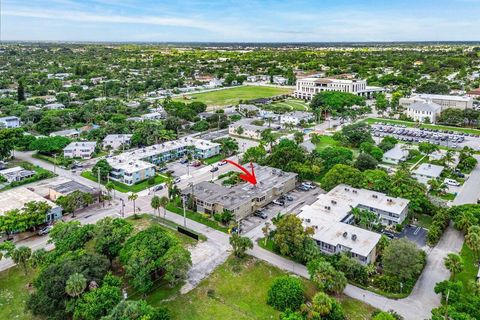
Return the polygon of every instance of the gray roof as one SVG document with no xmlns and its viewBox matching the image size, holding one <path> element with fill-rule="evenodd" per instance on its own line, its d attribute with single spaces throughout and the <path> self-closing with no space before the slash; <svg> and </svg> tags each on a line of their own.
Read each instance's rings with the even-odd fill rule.
<svg viewBox="0 0 480 320">
<path fill-rule="evenodd" d="M 431 102 L 414 102 L 407 108 L 410 108 L 419 111 L 433 112 L 437 112 L 441 111 L 441 106 L 435 103 Z"/>
<path fill-rule="evenodd" d="M 52 189 L 64 195 L 67 195 L 76 191 L 81 191 L 81 192 L 93 194 L 97 192 L 97 189 L 82 184 L 75 181 L 68 181 L 51 187 L 51 190 Z"/>
</svg>

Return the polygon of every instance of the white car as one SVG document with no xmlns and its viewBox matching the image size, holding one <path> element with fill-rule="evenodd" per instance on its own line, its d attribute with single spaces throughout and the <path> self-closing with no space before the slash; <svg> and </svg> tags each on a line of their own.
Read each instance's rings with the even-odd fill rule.
<svg viewBox="0 0 480 320">
<path fill-rule="evenodd" d="M 452 179 L 448 179 L 448 178 L 444 180 L 444 183 L 451 186 L 460 186 L 460 183 L 457 181 Z"/>
</svg>

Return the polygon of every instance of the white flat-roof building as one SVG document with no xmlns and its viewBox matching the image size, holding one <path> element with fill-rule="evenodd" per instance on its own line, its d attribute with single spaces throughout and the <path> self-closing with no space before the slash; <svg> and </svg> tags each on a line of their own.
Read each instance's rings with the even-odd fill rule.
<svg viewBox="0 0 480 320">
<path fill-rule="evenodd" d="M 308 77 L 310 78 L 297 79 L 294 95 L 297 98 L 311 100 L 317 93 L 325 91 L 335 91 L 351 93 L 368 98 L 372 98 L 375 93 L 384 91 L 384 89 L 380 87 L 375 87 L 367 86 L 366 80 L 356 79 L 346 79 L 328 78 Z"/>
<path fill-rule="evenodd" d="M 415 94 L 408 98 L 399 98 L 399 105 L 405 108 L 413 103 L 418 102 L 426 102 L 430 101 L 437 104 L 441 106 L 442 111 L 449 108 L 464 109 L 473 108 L 473 98 L 466 96 L 443 95 L 431 94 Z"/>
<path fill-rule="evenodd" d="M 0 129 L 1 127 L 8 128 L 16 128 L 20 127 L 20 118 L 19 118 L 15 116 L 7 116 L 9 117 L 4 117 L 0 118 Z"/>
<path fill-rule="evenodd" d="M 66 129 L 68 130 L 63 130 L 57 131 L 50 133 L 50 137 L 60 136 L 70 138 L 78 138 L 80 135 L 80 131 L 79 131 L 75 129 Z"/>
<path fill-rule="evenodd" d="M 239 121 L 229 125 L 229 135 L 242 137 L 255 140 L 261 140 L 261 138 L 262 132 L 268 129 L 262 126 L 252 125 L 243 121 Z"/>
<path fill-rule="evenodd" d="M 382 161 L 388 163 L 393 164 L 397 164 L 403 161 L 407 160 L 407 159 L 409 152 L 407 149 L 404 149 L 404 145 L 400 144 L 396 144 L 395 147 L 385 152 L 383 155 Z"/>
<path fill-rule="evenodd" d="M 103 143 L 102 142 L 104 148 L 118 149 L 123 145 L 129 145 L 131 140 L 132 134 L 109 134 L 104 138 Z"/>
<path fill-rule="evenodd" d="M 220 144 L 206 140 L 187 137 L 178 140 L 170 141 L 138 149 L 128 151 L 116 156 L 106 159 L 113 168 L 109 176 L 113 179 L 129 185 L 132 185 L 155 175 L 155 165 L 183 157 L 188 153 L 192 154 L 194 158 L 201 159 L 205 159 L 216 155 L 220 153 Z"/>
<path fill-rule="evenodd" d="M 11 189 L 6 191 L 0 192 L 0 215 L 6 214 L 5 212 L 16 209 L 21 210 L 26 203 L 33 201 L 40 202 L 44 202 L 48 204 L 51 208 L 50 212 L 47 214 L 46 221 L 52 221 L 61 218 L 62 214 L 62 208 L 54 203 L 44 198 L 38 194 L 26 188 L 22 187 Z"/>
<path fill-rule="evenodd" d="M 329 254 L 334 254 L 342 252 L 347 252 L 363 264 L 373 263 L 376 258 L 376 246 L 382 235 L 353 225 L 354 218 L 351 213 L 352 207 L 371 211 L 377 214 L 380 222 L 385 225 L 394 225 L 402 223 L 407 215 L 409 200 L 401 198 L 390 197 L 382 193 L 364 189 L 359 189 L 344 185 L 339 185 L 326 194 L 320 194 L 313 204 L 302 207 L 298 215 L 305 227 L 313 227 L 314 231 L 313 239 L 316 241 L 322 252 Z"/>
<path fill-rule="evenodd" d="M 413 177 L 415 178 L 420 182 L 424 184 L 427 184 L 429 180 L 435 179 L 439 178 L 444 169 L 444 167 L 440 165 L 438 165 L 427 163 L 422 163 L 419 167 L 412 171 Z"/>
<path fill-rule="evenodd" d="M 307 122 L 308 122 L 314 119 L 314 115 L 312 113 L 308 112 L 298 111 L 293 111 L 295 112 L 291 112 L 280 115 L 280 123 L 283 127 L 289 124 L 294 126 L 298 126 L 302 121 Z"/>
<path fill-rule="evenodd" d="M 65 105 L 61 103 L 49 103 L 51 104 L 46 104 L 44 107 L 50 110 L 55 110 L 64 109 L 65 107 Z"/>
<path fill-rule="evenodd" d="M 9 168 L 1 170 L 0 171 L 0 176 L 3 176 L 9 183 L 23 180 L 31 177 L 35 175 L 35 171 L 24 169 L 23 167 L 17 166 L 15 167 Z"/>
<path fill-rule="evenodd" d="M 431 101 L 424 102 L 418 101 L 407 106 L 405 111 L 406 115 L 414 120 L 414 121 L 435 123 L 440 115 L 442 108 L 441 106 Z"/>
<path fill-rule="evenodd" d="M 64 157 L 67 158 L 75 158 L 90 159 L 95 151 L 95 150 L 97 143 L 95 142 L 91 142 L 85 141 L 87 142 L 72 142 L 64 148 Z"/>
<path fill-rule="evenodd" d="M 153 112 L 145 114 L 144 114 L 140 116 L 141 119 L 146 120 L 156 120 L 163 119 L 167 116 L 163 113 L 157 112 Z"/>
</svg>

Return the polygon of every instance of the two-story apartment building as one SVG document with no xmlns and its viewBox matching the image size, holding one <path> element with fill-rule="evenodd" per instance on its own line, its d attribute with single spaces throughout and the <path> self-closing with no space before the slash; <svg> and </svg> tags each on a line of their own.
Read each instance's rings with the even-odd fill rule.
<svg viewBox="0 0 480 320">
<path fill-rule="evenodd" d="M 313 238 L 323 253 L 334 254 L 342 252 L 346 252 L 363 264 L 373 263 L 376 258 L 376 246 L 382 235 L 353 225 L 354 218 L 351 212 L 353 208 L 357 208 L 373 212 L 377 215 L 379 222 L 385 225 L 395 225 L 403 222 L 408 212 L 409 199 L 390 197 L 382 193 L 364 189 L 353 188 L 346 185 L 338 185 L 326 194 L 320 194 L 314 203 L 302 207 L 298 215 L 305 227 L 313 227 L 314 231 Z"/>
<path fill-rule="evenodd" d="M 205 181 L 197 184 L 182 191 L 184 196 L 193 197 L 198 212 L 210 214 L 221 213 L 226 210 L 232 213 L 237 221 L 242 219 L 263 207 L 282 195 L 294 189 L 297 179 L 297 174 L 283 171 L 275 168 L 267 167 L 254 164 L 254 169 L 258 182 L 255 186 L 248 183 L 241 183 L 232 187 L 224 186 L 216 183 Z"/>
<path fill-rule="evenodd" d="M 104 149 L 105 148 L 109 148 L 114 150 L 118 149 L 122 146 L 129 145 L 131 140 L 132 134 L 108 134 L 104 139 L 102 143 Z"/>
<path fill-rule="evenodd" d="M 16 128 L 20 127 L 20 118 L 19 118 L 15 116 L 9 116 L 7 117 L 1 117 L 0 120 L 0 128 Z"/>
<path fill-rule="evenodd" d="M 64 148 L 64 157 L 67 158 L 75 158 L 90 159 L 95 151 L 97 143 L 95 142 L 90 142 L 86 141 L 84 142 L 72 142 Z"/>
</svg>

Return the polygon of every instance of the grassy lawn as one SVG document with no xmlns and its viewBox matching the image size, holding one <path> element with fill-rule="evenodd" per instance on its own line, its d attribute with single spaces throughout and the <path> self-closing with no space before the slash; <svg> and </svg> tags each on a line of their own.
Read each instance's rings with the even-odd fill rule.
<svg viewBox="0 0 480 320">
<path fill-rule="evenodd" d="M 274 109 L 278 109 L 283 110 L 284 109 L 292 111 L 307 111 L 309 110 L 309 106 L 302 100 L 301 100 L 288 99 L 283 102 L 275 102 L 268 106 L 268 110 L 276 111 Z"/>
<path fill-rule="evenodd" d="M 149 184 L 147 179 L 131 186 L 122 183 L 117 181 L 111 180 L 114 186 L 115 190 L 123 193 L 138 192 L 167 181 L 167 177 L 160 175 L 156 175 L 155 180 L 153 184 Z M 93 175 L 91 171 L 85 171 L 81 173 L 82 177 L 86 178 L 95 182 L 98 182 L 97 176 Z M 106 183 L 102 182 L 103 186 Z"/>
<path fill-rule="evenodd" d="M 225 158 L 222 154 L 218 154 L 218 155 L 213 156 L 209 158 L 203 160 L 203 161 L 206 165 L 210 165 L 219 161 L 223 160 Z"/>
<path fill-rule="evenodd" d="M 166 306 L 171 312 L 173 320 L 188 320 L 233 319 L 237 320 L 266 319 L 278 319 L 279 312 L 266 304 L 268 289 L 275 278 L 286 274 L 284 271 L 251 257 L 240 260 L 230 257 L 224 264 L 220 266 L 196 288 L 188 293 L 166 302 L 148 300 L 156 306 Z M 374 309 L 356 300 L 342 296 L 337 298 L 346 311 L 347 318 L 352 320 L 369 319 Z M 314 285 L 306 279 L 303 279 L 306 296 L 310 300 L 317 291 Z"/>
<path fill-rule="evenodd" d="M 420 126 L 418 127 L 427 128 L 444 130 L 448 130 L 472 134 L 480 135 L 480 130 L 476 129 L 456 127 L 440 125 L 426 124 L 420 124 Z M 376 122 L 380 122 L 392 124 L 400 124 L 405 125 L 409 127 L 413 127 L 418 126 L 418 124 L 414 122 L 405 121 L 389 119 L 377 118 L 369 118 L 364 120 L 361 122 L 366 122 L 369 124 L 373 124 Z"/>
<path fill-rule="evenodd" d="M 463 259 L 464 263 L 464 270 L 456 276 L 456 280 L 462 281 L 464 288 L 469 288 L 469 281 L 475 280 L 478 272 L 478 267 L 475 261 L 474 255 L 472 251 L 468 247 L 465 243 L 464 243 L 462 248 L 460 254 Z"/>
<path fill-rule="evenodd" d="M 37 319 L 25 311 L 25 303 L 29 295 L 28 284 L 32 282 L 36 275 L 36 270 L 30 270 L 26 276 L 21 269 L 17 267 L 13 267 L 1 272 L 0 273 L 0 319 L 19 319 L 17 320 Z"/>
<path fill-rule="evenodd" d="M 432 223 L 432 216 L 424 214 L 417 216 L 417 221 L 415 224 L 415 225 L 428 229 Z"/>
<path fill-rule="evenodd" d="M 210 227 L 220 231 L 226 233 L 228 232 L 229 228 L 222 225 L 218 222 L 212 219 L 208 218 L 202 214 L 200 213 L 191 211 L 187 209 L 186 212 L 186 217 L 190 219 Z M 182 205 L 178 202 L 171 202 L 167 205 L 166 209 L 169 211 L 177 214 L 183 216 L 183 208 L 179 207 Z"/>
<path fill-rule="evenodd" d="M 329 136 L 324 135 L 320 136 L 320 142 L 316 144 L 316 150 L 319 151 L 320 151 L 328 147 L 340 146 L 340 142 L 334 139 L 330 136 Z"/>
<path fill-rule="evenodd" d="M 279 95 L 292 93 L 292 89 L 288 88 L 283 88 L 263 86 L 239 86 L 241 87 L 236 87 L 202 93 L 185 94 L 192 99 L 187 101 L 201 101 L 208 105 L 222 106 L 238 104 L 240 100 L 248 100 L 260 98 L 266 98 Z M 178 97 L 174 100 L 184 101 L 184 97 Z"/>
</svg>

